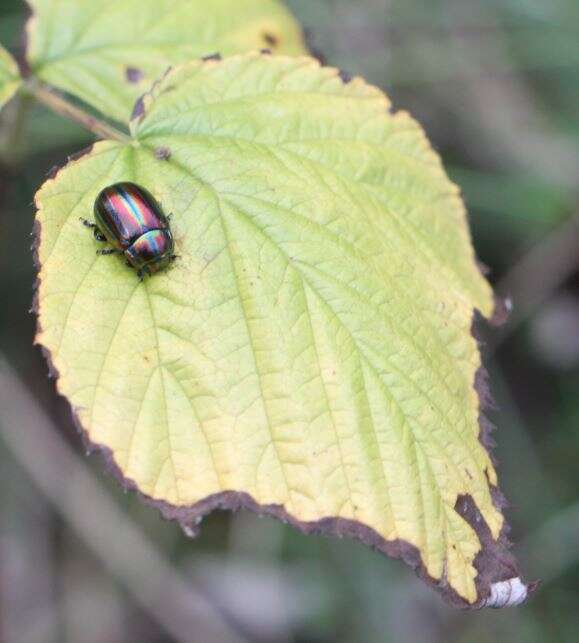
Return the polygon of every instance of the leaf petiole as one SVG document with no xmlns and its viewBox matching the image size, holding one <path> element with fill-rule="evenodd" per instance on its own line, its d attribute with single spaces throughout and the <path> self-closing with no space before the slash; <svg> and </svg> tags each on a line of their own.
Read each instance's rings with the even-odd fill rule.
<svg viewBox="0 0 579 643">
<path fill-rule="evenodd" d="M 126 144 L 132 141 L 129 135 L 125 133 L 108 123 L 97 118 L 70 102 L 59 93 L 34 79 L 30 79 L 25 85 L 24 88 L 41 103 L 45 105 L 55 112 L 66 118 L 75 122 L 95 134 L 98 138 L 103 139 L 115 140 Z"/>
</svg>

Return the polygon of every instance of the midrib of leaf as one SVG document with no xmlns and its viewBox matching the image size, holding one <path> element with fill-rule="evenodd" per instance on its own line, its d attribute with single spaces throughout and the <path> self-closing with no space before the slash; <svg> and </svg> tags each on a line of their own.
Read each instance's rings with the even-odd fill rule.
<svg viewBox="0 0 579 643">
<path fill-rule="evenodd" d="M 157 358 L 157 364 L 151 375 L 151 380 L 156 372 L 159 373 L 165 420 L 164 425 L 168 446 L 167 460 L 170 464 L 172 472 L 175 496 L 178 504 L 182 504 L 182 495 L 179 489 L 179 478 L 173 457 L 174 451 L 167 401 L 165 374 L 165 362 L 162 356 L 159 336 L 158 325 L 150 295 L 149 290 L 146 286 L 143 290 L 147 303 L 147 308 L 151 318 L 151 323 L 154 330 L 154 334 Z M 129 164 L 132 168 L 131 181 L 139 183 L 135 153 L 135 149 L 131 146 Z M 199 429 L 207 444 L 209 454 L 214 467 L 218 482 L 220 474 L 215 466 L 215 461 L 211 445 L 207 439 L 202 423 L 198 422 Z M 141 402 L 141 406 L 136 416 L 135 426 L 131 438 L 127 455 L 127 468 L 130 462 L 131 449 L 133 444 L 139 417 L 142 410 L 142 404 L 147 397 L 144 395 Z M 163 467 L 159 467 L 157 480 L 153 485 L 153 490 L 157 488 L 163 472 Z M 193 405 L 188 396 L 185 395 L 193 414 L 197 415 L 193 410 Z"/>
<path fill-rule="evenodd" d="M 271 443 L 276 452 L 279 464 L 283 471 L 283 460 L 279 455 L 276 444 L 276 439 L 273 430 L 273 426 L 268 416 L 267 421 L 271 437 Z M 242 306 L 243 317 L 247 322 L 251 316 L 243 304 L 245 298 L 238 280 L 237 283 L 237 288 Z M 260 381 L 262 369 L 260 367 L 255 348 L 252 342 L 252 352 L 254 356 L 255 370 L 256 378 Z M 228 247 L 235 275 L 238 274 L 235 261 L 231 249 L 230 233 L 225 232 L 228 244 Z M 220 220 L 225 223 L 225 218 L 221 206 L 219 205 Z M 261 397 L 264 402 L 267 398 L 260 384 Z M 217 193 L 213 192 L 216 203 L 220 204 L 220 197 Z M 247 323 L 248 333 L 251 343 L 251 338 L 252 334 L 249 323 Z M 384 479 L 385 484 L 384 491 L 388 494 L 388 481 Z M 382 476 L 384 476 L 384 466 L 381 460 L 381 466 Z M 274 248 L 279 251 L 276 245 L 268 239 L 268 242 L 272 244 Z M 300 277 L 300 282 L 304 287 L 305 281 Z M 317 367 L 318 372 L 321 370 L 320 365 L 318 360 Z M 347 473 L 344 468 L 343 474 L 347 480 Z M 223 225 L 224 231 L 227 231 L 227 225 Z M 367 458 L 371 459 L 372 454 L 367 454 Z M 395 525 L 395 521 L 393 521 L 389 528 Z M 373 436 L 376 445 L 376 437 L 374 432 Z M 288 505 L 291 511 L 291 499 Z M 339 440 L 336 446 L 340 449 Z M 391 507 L 389 507 L 387 512 L 391 512 Z M 288 494 L 288 499 L 292 496 Z M 350 502 L 353 500 L 350 496 Z M 231 211 L 234 212 L 233 208 Z M 267 416 L 267 411 L 265 411 Z"/>
</svg>

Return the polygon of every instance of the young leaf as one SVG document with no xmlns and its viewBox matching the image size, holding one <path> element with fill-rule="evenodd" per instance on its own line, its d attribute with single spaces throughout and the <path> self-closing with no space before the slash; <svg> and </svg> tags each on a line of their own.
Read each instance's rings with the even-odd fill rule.
<svg viewBox="0 0 579 643">
<path fill-rule="evenodd" d="M 12 97 L 17 90 L 20 84 L 20 80 L 18 68 L 16 62 L 9 53 L 0 44 L 0 108 Z"/>
<path fill-rule="evenodd" d="M 516 584 L 518 601 L 528 592 L 506 547 L 495 469 L 482 440 L 475 377 L 482 386 L 479 352 L 471 331 L 475 308 L 488 316 L 493 309 L 492 292 L 476 267 L 461 199 L 419 126 L 407 113 L 392 113 L 386 96 L 357 78 L 345 83 L 341 74 L 310 59 L 254 55 L 188 64 L 169 73 L 139 105 L 132 125 L 133 145 L 103 141 L 47 182 L 37 196 L 39 233 L 38 341 L 49 354 L 61 393 L 68 398 L 88 442 L 103 452 L 123 484 L 141 491 L 167 515 L 191 530 L 210 509 L 245 507 L 289 521 L 302 531 L 349 535 L 408 562 L 458 606 L 497 605 Z M 178 259 L 171 269 L 140 282 L 119 257 L 96 256 L 97 243 L 78 220 L 89 216 L 99 189 L 122 179 L 146 186 L 172 215 Z"/>
<path fill-rule="evenodd" d="M 135 101 L 167 67 L 218 52 L 223 55 L 268 48 L 275 53 L 302 54 L 305 50 L 300 27 L 279 0 L 210 0 L 118 0 L 112 3 L 98 0 L 29 0 L 33 14 L 27 26 L 29 63 L 39 78 L 78 97 L 106 115 L 121 121 L 128 120 Z"/>
</svg>

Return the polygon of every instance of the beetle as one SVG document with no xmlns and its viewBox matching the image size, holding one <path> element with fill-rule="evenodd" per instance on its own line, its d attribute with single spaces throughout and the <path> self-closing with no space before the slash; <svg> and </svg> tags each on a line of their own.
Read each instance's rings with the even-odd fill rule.
<svg viewBox="0 0 579 643">
<path fill-rule="evenodd" d="M 95 223 L 81 218 L 82 223 L 93 230 L 95 238 L 99 241 L 109 243 L 111 247 L 98 250 L 98 255 L 123 254 L 129 267 L 135 268 L 141 281 L 146 273 L 150 275 L 165 268 L 177 258 L 174 252 L 174 240 L 170 229 L 169 220 L 156 200 L 145 188 L 130 182 L 119 182 L 104 188 L 96 198 L 94 206 Z"/>
</svg>

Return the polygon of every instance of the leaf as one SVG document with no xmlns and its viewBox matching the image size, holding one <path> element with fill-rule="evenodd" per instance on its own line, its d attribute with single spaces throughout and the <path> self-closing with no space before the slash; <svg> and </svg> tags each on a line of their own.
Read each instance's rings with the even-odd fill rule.
<svg viewBox="0 0 579 643">
<path fill-rule="evenodd" d="M 306 53 L 300 28 L 279 0 L 124 0 L 109 1 L 101 0 L 29 0 L 33 13 L 27 27 L 29 63 L 39 78 L 81 99 L 106 115 L 121 121 L 127 121 L 136 100 L 167 67 L 219 52 L 224 55 L 265 48 L 290 55 Z"/>
<path fill-rule="evenodd" d="M 475 307 L 488 317 L 493 309 L 492 293 L 475 263 L 462 202 L 419 126 L 403 111 L 392 115 L 386 96 L 357 77 L 347 84 L 335 69 L 322 68 L 312 59 L 254 55 L 187 64 L 170 72 L 141 103 L 132 127 L 133 145 L 103 141 L 47 182 L 37 196 L 39 238 L 38 342 L 44 346 L 59 377 L 58 389 L 70 402 L 88 441 L 102 451 L 124 485 L 140 490 L 168 515 L 192 529 L 210 509 L 245 507 L 282 518 L 303 531 L 350 535 L 409 563 L 457 605 L 493 605 L 493 586 L 517 575 L 515 562 L 506 550 L 496 473 L 479 426 L 480 402 L 474 383 L 485 393 L 478 346 L 470 331 Z M 119 180 L 132 180 L 149 188 L 171 214 L 178 258 L 173 268 L 141 283 L 119 258 L 95 256 L 98 245 L 77 220 L 89 216 L 98 191 Z"/>
<path fill-rule="evenodd" d="M 0 44 L 0 108 L 9 101 L 18 89 L 20 82 L 18 67 L 12 56 Z"/>
</svg>

